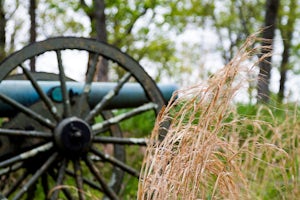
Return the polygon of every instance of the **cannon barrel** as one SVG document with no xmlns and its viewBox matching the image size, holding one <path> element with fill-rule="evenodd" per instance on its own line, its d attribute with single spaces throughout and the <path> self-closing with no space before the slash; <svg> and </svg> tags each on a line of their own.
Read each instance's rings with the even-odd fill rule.
<svg viewBox="0 0 300 200">
<path fill-rule="evenodd" d="M 1 82 L 0 87 L 0 93 L 5 95 L 26 106 L 30 106 L 40 100 L 39 95 L 30 82 L 26 80 L 6 80 Z M 149 101 L 141 85 L 137 83 L 126 83 L 121 89 L 118 93 L 105 107 L 110 109 L 115 108 L 125 108 L 136 107 L 148 102 Z M 91 107 L 95 106 L 108 92 L 112 90 L 116 87 L 117 83 L 109 82 L 93 82 L 91 86 L 91 90 L 88 96 L 88 102 Z M 58 81 L 38 81 L 38 83 L 44 92 L 53 100 L 60 102 L 62 99 L 61 95 L 60 82 Z M 178 87 L 174 84 L 158 84 L 158 87 L 162 93 L 163 97 L 166 102 L 170 99 L 173 93 Z M 79 82 L 67 81 L 66 84 L 68 92 L 72 95 L 82 94 L 84 83 Z M 10 112 L 16 111 L 9 105 L 5 103 L 0 100 L 0 110 L 1 116 L 8 116 Z"/>
</svg>

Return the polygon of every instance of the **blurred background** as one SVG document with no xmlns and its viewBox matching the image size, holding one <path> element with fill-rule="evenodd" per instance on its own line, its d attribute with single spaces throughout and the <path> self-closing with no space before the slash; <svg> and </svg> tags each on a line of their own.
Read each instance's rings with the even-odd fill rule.
<svg viewBox="0 0 300 200">
<path fill-rule="evenodd" d="M 267 45 L 273 45 L 272 58 L 266 62 L 269 66 L 260 66 L 245 75 L 251 80 L 245 84 L 244 89 L 237 98 L 237 101 L 252 103 L 259 101 L 268 102 L 270 98 L 280 102 L 298 101 L 300 93 L 299 62 L 300 57 L 299 44 L 299 0 L 293 0 L 280 1 L 276 0 L 146 0 L 142 1 L 126 0 L 109 1 L 101 0 L 28 0 L 24 1 L 16 0 L 0 0 L 0 60 L 30 43 L 51 37 L 62 36 L 71 36 L 90 37 L 106 42 L 115 46 L 138 60 L 149 74 L 158 82 L 174 82 L 181 86 L 186 86 L 200 82 L 206 79 L 217 70 L 229 62 L 249 35 L 262 31 L 259 37 L 271 39 Z M 79 62 L 86 63 L 87 56 L 83 56 L 76 59 L 68 59 L 67 70 L 71 72 L 72 79 L 81 80 L 86 69 L 74 72 L 71 67 Z M 36 61 L 35 66 L 30 68 L 37 71 L 47 69 L 51 72 L 51 57 L 44 56 L 43 60 Z M 108 75 L 99 75 L 104 81 L 109 79 Z M 265 45 L 260 40 L 254 46 Z"/>
</svg>

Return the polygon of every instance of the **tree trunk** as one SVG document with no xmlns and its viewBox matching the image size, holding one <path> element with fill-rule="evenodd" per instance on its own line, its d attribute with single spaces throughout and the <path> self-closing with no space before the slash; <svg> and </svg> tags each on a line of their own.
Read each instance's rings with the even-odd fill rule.
<svg viewBox="0 0 300 200">
<path fill-rule="evenodd" d="M 107 42 L 107 38 L 105 12 L 105 4 L 104 0 L 94 0 L 94 2 L 95 20 L 94 18 L 95 23 L 96 39 L 103 42 Z M 108 63 L 106 59 L 102 57 L 99 57 L 99 61 L 97 65 L 97 81 L 108 81 Z"/>
<path fill-rule="evenodd" d="M 286 76 L 288 68 L 289 57 L 289 53 L 290 45 L 285 42 L 284 40 L 284 50 L 282 54 L 282 59 L 280 69 L 280 84 L 278 96 L 278 101 L 281 102 L 283 101 L 285 89 Z"/>
<path fill-rule="evenodd" d="M 29 43 L 32 43 L 36 41 L 36 0 L 30 0 L 29 12 L 31 25 L 30 26 L 30 39 Z M 35 58 L 31 58 L 33 59 L 30 59 L 30 70 L 34 72 L 35 70 L 36 72 L 35 65 Z"/>
<path fill-rule="evenodd" d="M 268 103 L 270 98 L 270 93 L 269 86 L 271 74 L 271 56 L 267 56 L 266 58 L 261 61 L 259 66 L 260 68 L 258 78 L 257 93 L 258 91 L 257 98 L 257 102 L 260 103 Z M 264 46 L 268 46 L 272 45 L 276 27 L 276 21 L 279 5 L 279 0 L 267 0 L 266 3 L 266 9 L 265 22 L 264 29 L 262 35 L 262 37 L 266 40 L 263 40 L 261 45 L 264 47 Z M 271 52 L 272 50 L 268 48 L 266 48 L 262 50 L 262 55 L 267 54 Z"/>
<path fill-rule="evenodd" d="M 84 0 L 80 0 L 80 3 L 86 13 L 90 19 L 91 25 L 91 31 L 90 36 L 102 42 L 107 42 L 106 22 L 105 13 L 105 4 L 104 0 L 93 0 L 93 7 L 91 8 L 86 4 Z M 108 63 L 106 59 L 101 56 L 99 56 L 98 62 L 96 67 L 96 71 L 94 79 L 94 81 L 108 81 Z M 90 66 L 92 55 L 89 55 L 89 62 L 88 66 Z M 89 68 L 88 67 L 86 74 L 87 72 L 88 74 Z"/>
<path fill-rule="evenodd" d="M 297 1 L 296 0 L 292 0 L 290 1 L 289 10 L 290 8 L 288 15 L 287 13 L 288 19 L 287 24 L 283 26 L 280 27 L 281 34 L 283 39 L 283 47 L 284 49 L 282 55 L 282 59 L 280 67 L 280 85 L 278 95 L 278 102 L 282 103 L 282 102 L 284 98 L 285 89 L 285 85 L 287 78 L 287 72 L 289 69 L 289 62 L 291 43 L 295 25 L 297 5 Z"/>
<path fill-rule="evenodd" d="M 6 37 L 5 33 L 6 21 L 3 5 L 4 4 L 4 0 L 0 0 L 0 61 L 2 61 L 5 57 L 6 56 L 5 49 Z"/>
</svg>

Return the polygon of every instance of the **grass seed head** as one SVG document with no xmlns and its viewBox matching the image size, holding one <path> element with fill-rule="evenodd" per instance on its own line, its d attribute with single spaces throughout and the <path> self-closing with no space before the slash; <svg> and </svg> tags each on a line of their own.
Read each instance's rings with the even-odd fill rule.
<svg viewBox="0 0 300 200">
<path fill-rule="evenodd" d="M 256 34 L 249 37 L 238 53 L 229 63 L 206 82 L 178 91 L 174 94 L 173 99 L 161 112 L 151 135 L 151 140 L 157 140 L 163 131 L 164 139 L 158 143 L 149 143 L 144 160 L 139 184 L 138 199 L 148 200 L 163 199 L 250 199 L 257 194 L 251 191 L 256 182 L 261 176 L 266 177 L 270 175 L 266 171 L 259 173 L 260 169 L 263 165 L 270 166 L 278 166 L 279 161 L 270 158 L 282 158 L 286 161 L 288 155 L 284 150 L 262 135 L 255 135 L 254 132 L 269 131 L 276 131 L 270 124 L 262 120 L 245 119 L 237 115 L 231 101 L 244 81 L 240 76 L 245 70 L 251 70 L 256 63 L 249 67 L 244 64 L 260 50 L 252 48 L 256 39 Z M 243 132 L 247 132 L 247 125 L 252 127 L 251 137 L 242 137 Z M 161 131 L 166 123 L 168 127 Z M 282 164 L 280 171 L 283 172 Z"/>
</svg>

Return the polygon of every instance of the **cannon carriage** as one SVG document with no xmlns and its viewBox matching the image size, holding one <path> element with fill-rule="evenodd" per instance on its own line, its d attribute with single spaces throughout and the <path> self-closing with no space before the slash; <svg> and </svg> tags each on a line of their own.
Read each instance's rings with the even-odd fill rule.
<svg viewBox="0 0 300 200">
<path fill-rule="evenodd" d="M 120 192 L 124 175 L 127 174 L 139 178 L 139 170 L 132 167 L 126 160 L 125 155 L 126 147 L 133 145 L 146 145 L 146 139 L 123 133 L 120 124 L 142 113 L 151 112 L 154 118 L 170 98 L 177 85 L 157 85 L 139 64 L 134 59 L 111 46 L 91 39 L 71 37 L 58 37 L 31 44 L 16 52 L 0 63 L 0 112 L 2 123 L 0 130 L 0 194 L 9 199 L 35 199 L 39 198 L 52 199 L 86 199 L 87 195 L 84 191 L 97 190 L 97 198 L 110 199 L 122 199 Z M 65 72 L 64 52 L 72 50 L 82 52 L 90 57 L 84 67 L 89 66 L 84 78 L 81 82 L 74 81 Z M 114 82 L 93 82 L 99 57 L 104 58 L 109 61 L 109 67 L 122 72 L 122 76 Z M 55 55 L 56 73 L 42 72 L 29 72 L 28 67 L 29 59 L 41 57 L 49 52 Z M 44 197 L 37 196 L 36 191 L 39 187 Z M 75 71 L 83 66 L 79 64 L 71 68 Z M 155 120 L 147 118 L 143 120 Z"/>
</svg>

